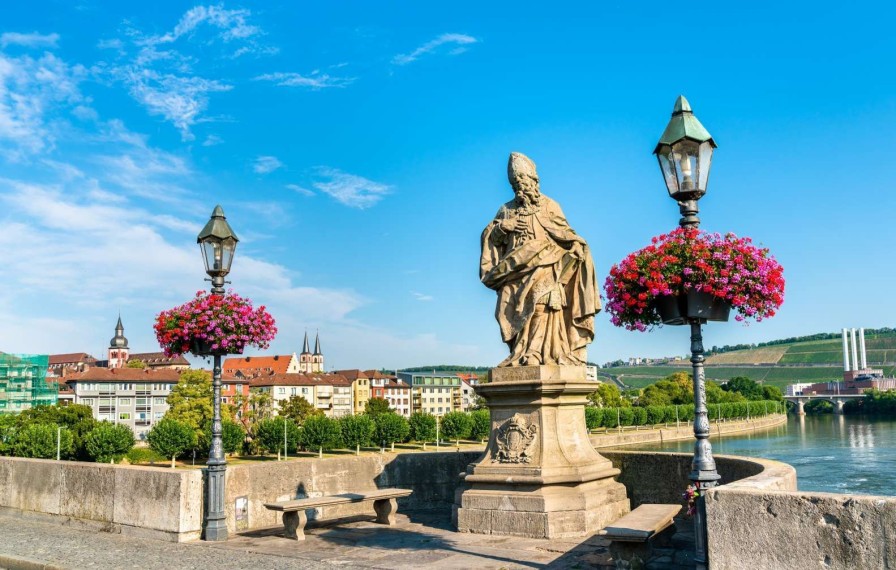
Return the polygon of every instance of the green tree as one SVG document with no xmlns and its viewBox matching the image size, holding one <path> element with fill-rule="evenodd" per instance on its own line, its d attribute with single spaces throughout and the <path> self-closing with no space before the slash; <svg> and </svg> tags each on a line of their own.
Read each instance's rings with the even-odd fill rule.
<svg viewBox="0 0 896 570">
<path fill-rule="evenodd" d="M 141 360 L 137 359 L 127 361 L 126 367 L 132 369 L 144 369 L 148 366 Z"/>
<path fill-rule="evenodd" d="M 179 380 L 167 398 L 169 409 L 165 414 L 165 418 L 170 418 L 189 425 L 195 433 L 194 444 L 200 448 L 207 447 L 202 429 L 213 417 L 213 390 L 210 374 L 202 370 L 186 370 L 180 374 Z"/>
<path fill-rule="evenodd" d="M 721 387 L 724 391 L 740 393 L 748 400 L 759 400 L 763 399 L 763 391 L 762 386 L 749 378 L 744 376 L 733 377 L 725 384 Z"/>
<path fill-rule="evenodd" d="M 764 400 L 782 402 L 784 401 L 784 397 L 781 389 L 776 386 L 767 385 L 763 385 L 762 388 L 763 392 L 762 399 Z"/>
<path fill-rule="evenodd" d="M 450 412 L 441 417 L 441 435 L 447 439 L 454 439 L 459 447 L 459 440 L 469 438 L 472 425 L 472 421 L 469 415 L 463 412 Z"/>
<path fill-rule="evenodd" d="M 426 449 L 426 443 L 435 439 L 437 433 L 436 429 L 437 421 L 434 415 L 421 412 L 416 412 L 410 415 L 409 426 L 411 440 L 419 442 L 423 444 L 423 449 Z"/>
<path fill-rule="evenodd" d="M 402 416 L 393 412 L 381 414 L 375 418 L 375 441 L 387 443 L 391 445 L 391 451 L 394 451 L 394 443 L 398 441 L 403 441 L 408 437 L 410 430 L 409 421 Z"/>
<path fill-rule="evenodd" d="M 491 429 L 491 420 L 490 411 L 487 409 L 478 409 L 480 410 L 475 410 L 470 413 L 471 421 L 471 426 L 470 437 L 475 440 L 483 440 L 489 437 Z"/>
<path fill-rule="evenodd" d="M 747 400 L 743 395 L 737 392 L 725 391 L 717 383 L 710 381 L 706 381 L 705 385 L 706 391 L 707 403 L 717 404 L 718 403 L 728 403 L 743 402 Z"/>
<path fill-rule="evenodd" d="M 188 424 L 166 416 L 152 427 L 147 435 L 147 442 L 152 450 L 167 458 L 171 457 L 171 468 L 175 467 L 175 458 L 190 449 L 195 448 L 197 439 L 196 431 Z"/>
<path fill-rule="evenodd" d="M 386 399 L 377 397 L 368 399 L 365 405 L 365 413 L 373 419 L 382 414 L 392 412 L 389 403 Z"/>
<path fill-rule="evenodd" d="M 93 416 L 92 407 L 78 404 L 68 405 L 57 405 L 40 406 L 22 411 L 17 417 L 17 428 L 21 429 L 30 424 L 37 423 L 51 424 L 66 428 L 70 431 L 72 438 L 72 447 L 67 456 L 82 460 L 89 460 L 90 458 L 84 446 L 84 439 L 88 433 L 94 429 L 98 422 Z"/>
<path fill-rule="evenodd" d="M 0 456 L 7 456 L 12 454 L 15 437 L 17 430 L 17 416 L 10 414 L 0 414 Z"/>
<path fill-rule="evenodd" d="M 289 399 L 280 403 L 279 416 L 288 417 L 299 425 L 302 425 L 307 418 L 313 416 L 323 415 L 322 410 L 317 409 L 302 396 L 296 395 L 289 398 Z"/>
<path fill-rule="evenodd" d="M 69 457 L 73 451 L 73 436 L 70 430 L 52 424 L 40 423 L 34 423 L 26 425 L 18 430 L 13 445 L 13 454 L 20 457 L 52 459 L 57 456 L 57 437 L 59 446 L 61 457 Z"/>
<path fill-rule="evenodd" d="M 301 432 L 301 441 L 308 449 L 318 449 L 319 457 L 322 457 L 323 451 L 340 447 L 342 443 L 341 429 L 337 421 L 325 416 L 314 416 L 306 419 Z"/>
<path fill-rule="evenodd" d="M 590 404 L 597 407 L 627 407 L 631 405 L 629 401 L 623 397 L 619 389 L 615 384 L 607 383 L 600 383 L 594 393 L 588 395 L 588 399 Z"/>
<path fill-rule="evenodd" d="M 89 456 L 96 462 L 105 463 L 112 461 L 119 461 L 133 448 L 135 440 L 133 432 L 128 426 L 121 424 L 115 424 L 105 421 L 99 423 L 85 438 L 85 448 Z"/>
<path fill-rule="evenodd" d="M 301 429 L 292 419 L 281 416 L 262 420 L 256 425 L 256 436 L 262 449 L 272 453 L 285 454 L 296 453 L 299 445 L 303 441 Z"/>
<path fill-rule="evenodd" d="M 360 447 L 369 445 L 375 433 L 376 425 L 374 421 L 366 414 L 359 415 L 346 415 L 339 419 L 340 428 L 344 445 L 350 448 L 355 448 L 356 455 L 360 455 Z"/>
<path fill-rule="evenodd" d="M 246 437 L 246 432 L 239 423 L 224 419 L 222 422 L 222 443 L 223 449 L 226 454 L 233 454 L 242 451 Z M 202 442 L 198 445 L 205 450 L 209 449 L 212 438 L 212 422 L 210 421 L 204 425 Z"/>
</svg>

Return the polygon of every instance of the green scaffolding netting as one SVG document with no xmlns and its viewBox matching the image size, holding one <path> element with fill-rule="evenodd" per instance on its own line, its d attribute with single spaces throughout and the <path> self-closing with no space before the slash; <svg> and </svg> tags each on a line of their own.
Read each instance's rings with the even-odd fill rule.
<svg viewBox="0 0 896 570">
<path fill-rule="evenodd" d="M 58 383 L 46 380 L 49 359 L 48 355 L 29 355 L 0 353 L 0 413 L 12 413 L 42 405 L 52 405 L 58 402 Z"/>
</svg>

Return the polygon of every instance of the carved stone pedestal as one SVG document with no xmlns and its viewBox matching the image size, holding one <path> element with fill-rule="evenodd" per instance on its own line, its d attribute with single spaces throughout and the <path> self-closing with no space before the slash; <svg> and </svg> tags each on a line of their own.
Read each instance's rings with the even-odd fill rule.
<svg viewBox="0 0 896 570">
<path fill-rule="evenodd" d="M 542 538 L 576 537 L 591 534 L 630 511 L 624 486 L 613 479 L 620 471 L 591 447 L 585 424 L 584 409 L 587 395 L 595 390 L 595 383 L 586 380 L 584 367 L 560 366 L 531 366 L 493 369 L 489 383 L 476 387 L 477 393 L 486 399 L 491 412 L 492 430 L 485 455 L 476 463 L 468 466 L 464 475 L 464 488 L 458 492 L 454 512 L 458 531 Z"/>
</svg>

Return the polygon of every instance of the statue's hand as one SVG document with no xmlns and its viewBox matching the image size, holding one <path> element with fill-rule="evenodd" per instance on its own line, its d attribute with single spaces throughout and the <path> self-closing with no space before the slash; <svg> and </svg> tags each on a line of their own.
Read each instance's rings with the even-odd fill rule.
<svg viewBox="0 0 896 570">
<path fill-rule="evenodd" d="M 576 259 L 581 260 L 585 260 L 584 244 L 584 240 L 580 242 L 578 241 L 573 243 L 569 251 L 572 256 Z"/>
</svg>

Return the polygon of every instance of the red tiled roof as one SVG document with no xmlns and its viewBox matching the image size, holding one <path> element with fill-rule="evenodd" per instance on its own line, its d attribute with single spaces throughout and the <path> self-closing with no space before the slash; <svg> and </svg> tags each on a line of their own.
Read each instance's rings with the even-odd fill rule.
<svg viewBox="0 0 896 570">
<path fill-rule="evenodd" d="M 347 379 L 353 382 L 360 378 L 369 378 L 369 376 L 364 372 L 358 369 L 351 369 L 347 370 L 337 370 L 332 373 L 337 374 L 344 376 Z"/>
<path fill-rule="evenodd" d="M 396 379 L 396 376 L 382 373 L 376 370 L 366 370 L 365 373 L 367 378 L 374 379 Z"/>
<path fill-rule="evenodd" d="M 244 374 L 254 372 L 272 372 L 280 374 L 286 374 L 293 355 L 275 355 L 273 356 L 251 356 L 235 358 L 226 358 L 221 370 L 230 373 L 243 372 Z"/>
<path fill-rule="evenodd" d="M 68 353 L 64 354 L 49 355 L 49 365 L 69 364 L 94 361 L 97 359 L 86 353 Z"/>
<path fill-rule="evenodd" d="M 254 378 L 250 382 L 250 386 L 255 387 L 280 386 L 309 386 L 318 385 L 341 386 L 351 386 L 352 382 L 341 374 L 326 374 L 322 373 L 318 374 L 286 373 L 282 374 L 270 374 Z"/>
<path fill-rule="evenodd" d="M 162 352 L 152 352 L 150 353 L 135 353 L 129 354 L 128 361 L 137 360 L 149 365 L 157 364 L 174 365 L 182 365 L 189 366 L 189 362 L 181 355 L 174 357 L 168 357 Z"/>
<path fill-rule="evenodd" d="M 88 382 L 141 382 L 145 383 L 162 382 L 178 383 L 181 371 L 170 369 L 159 369 L 107 368 L 94 367 L 83 372 L 72 374 L 66 377 L 65 382 L 69 384 L 81 381 Z M 233 377 L 228 375 L 223 381 L 238 381 Z"/>
</svg>

